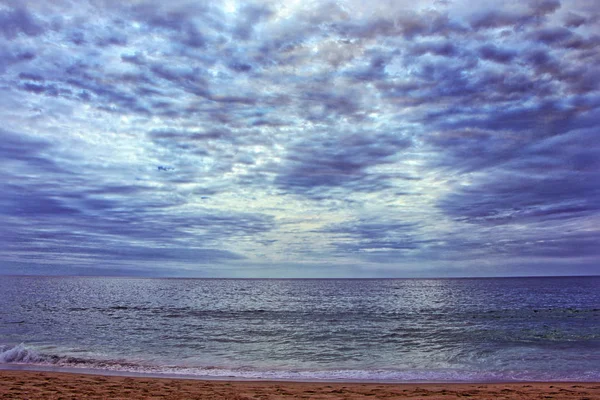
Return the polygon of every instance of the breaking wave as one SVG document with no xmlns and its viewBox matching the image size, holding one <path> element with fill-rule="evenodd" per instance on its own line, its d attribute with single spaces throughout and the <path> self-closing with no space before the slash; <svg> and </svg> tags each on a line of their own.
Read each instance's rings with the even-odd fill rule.
<svg viewBox="0 0 600 400">
<path fill-rule="evenodd" d="M 247 367 L 235 368 L 226 368 L 203 366 L 152 365 L 118 360 L 98 360 L 41 353 L 22 344 L 14 346 L 0 345 L 0 366 L 10 369 L 10 365 L 36 369 L 66 370 L 71 372 L 106 373 L 121 375 L 139 375 L 209 379 L 305 381 L 347 381 L 370 382 L 497 382 L 524 381 L 600 381 L 600 375 L 596 372 L 565 374 L 558 374 L 549 372 L 503 371 L 474 371 L 450 369 L 426 370 L 382 370 L 351 370 L 347 369 L 327 370 L 260 370 Z"/>
<path fill-rule="evenodd" d="M 8 346 L 4 345 L 0 346 L 0 363 L 34 363 L 45 362 L 44 358 L 34 351 L 25 347 L 23 343 L 15 346 Z"/>
</svg>

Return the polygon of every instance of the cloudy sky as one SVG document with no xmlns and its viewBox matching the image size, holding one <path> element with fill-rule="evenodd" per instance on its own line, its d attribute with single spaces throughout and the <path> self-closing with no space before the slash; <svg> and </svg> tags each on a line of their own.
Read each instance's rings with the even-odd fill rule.
<svg viewBox="0 0 600 400">
<path fill-rule="evenodd" d="M 242 277 L 380 277 L 596 274 L 600 272 L 600 6 L 596 0 L 513 0 L 490 2 L 469 0 L 311 1 L 132 1 L 94 0 L 14 1 L 0 1 L 0 214 L 0 273 Z"/>
</svg>

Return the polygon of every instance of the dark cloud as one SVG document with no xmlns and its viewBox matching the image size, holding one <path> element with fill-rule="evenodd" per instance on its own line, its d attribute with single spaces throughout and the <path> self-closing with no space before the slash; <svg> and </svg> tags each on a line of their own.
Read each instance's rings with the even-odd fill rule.
<svg viewBox="0 0 600 400">
<path fill-rule="evenodd" d="M 495 11 L 488 11 L 483 14 L 475 16 L 471 21 L 471 27 L 476 30 L 483 29 L 488 29 L 506 27 L 515 27 L 520 28 L 524 25 L 532 23 L 536 20 L 533 15 L 529 13 L 512 13 L 493 10 Z"/>
<path fill-rule="evenodd" d="M 190 2 L 188 3 L 180 3 L 162 4 L 158 6 L 155 4 L 141 4 L 133 6 L 130 11 L 134 19 L 147 25 L 150 30 L 158 30 L 169 36 L 172 41 L 186 48 L 197 50 L 205 49 L 207 45 L 215 40 L 219 40 L 218 37 L 213 37 L 212 31 L 222 31 L 225 27 L 222 21 L 224 17 L 218 9 L 209 5 Z"/>
<path fill-rule="evenodd" d="M 290 192 L 311 195 L 318 195 L 327 188 L 343 187 L 353 191 L 376 191 L 388 187 L 388 181 L 395 177 L 385 174 L 376 174 L 368 172 L 368 168 L 392 162 L 392 158 L 411 146 L 411 141 L 397 134 L 381 134 L 368 132 L 340 136 L 336 138 L 331 136 L 315 135 L 312 140 L 299 142 L 288 149 L 288 156 L 277 177 L 275 183 L 279 188 Z M 397 175 L 401 179 L 407 176 Z"/>
<path fill-rule="evenodd" d="M 345 38 L 402 37 L 406 39 L 412 39 L 420 37 L 438 36 L 442 36 L 446 37 L 452 34 L 461 34 L 466 32 L 467 28 L 457 21 L 451 20 L 447 14 L 436 11 L 421 12 L 423 13 L 408 12 L 387 17 L 379 17 L 375 19 L 357 22 L 338 22 L 332 25 L 333 29 Z"/>
<path fill-rule="evenodd" d="M 412 54 L 417 55 L 428 54 L 426 53 L 447 57 L 453 57 L 459 54 L 459 50 L 452 42 L 448 41 L 437 41 L 435 42 L 422 42 L 416 45 L 415 46 L 412 51 Z"/>
<path fill-rule="evenodd" d="M 24 64 L 36 58 L 36 54 L 34 50 L 25 48 L 21 48 L 16 46 L 7 46 L 0 50 L 0 72 L 4 72 L 6 68 L 13 65 Z"/>
<path fill-rule="evenodd" d="M 489 60 L 500 63 L 509 63 L 517 56 L 517 52 L 509 49 L 505 49 L 499 48 L 493 44 L 489 44 L 483 46 L 479 48 L 479 53 L 482 58 L 486 60 Z"/>
<path fill-rule="evenodd" d="M 518 11 L 496 10 L 487 11 L 473 16 L 471 20 L 471 27 L 475 29 L 489 29 L 507 27 L 521 29 L 527 25 L 532 25 L 541 23 L 546 16 L 555 12 L 562 6 L 559 0 L 546 0 L 544 1 L 529 1 L 529 9 L 522 9 Z"/>
<path fill-rule="evenodd" d="M 55 217 L 58 221 L 67 216 L 79 215 L 78 210 L 69 206 L 59 199 L 47 196 L 38 196 L 39 192 L 30 190 L 26 188 L 8 184 L 1 187 L 6 194 L 1 197 L 0 201 L 2 205 L 2 214 L 8 216 L 20 218 L 29 218 L 43 216 L 50 216 Z"/>
<path fill-rule="evenodd" d="M 161 140 L 165 139 L 168 143 L 172 141 L 199 141 L 210 140 L 227 139 L 233 136 L 230 131 L 223 129 L 214 129 L 207 131 L 187 131 L 179 130 L 157 129 L 148 133 L 148 136 L 155 140 Z"/>
<path fill-rule="evenodd" d="M 330 87 L 326 84 L 306 87 L 302 95 L 303 111 L 306 119 L 317 122 L 342 117 L 351 117 L 357 114 L 361 109 L 361 103 L 362 97 L 360 93 L 347 90 L 342 90 Z"/>
<path fill-rule="evenodd" d="M 565 25 L 566 26 L 570 28 L 576 28 L 586 23 L 587 19 L 584 17 L 576 13 L 569 11 L 565 17 L 564 19 Z"/>
<path fill-rule="evenodd" d="M 419 233 L 419 226 L 415 223 L 401 222 L 389 220 L 384 222 L 372 219 L 351 220 L 343 223 L 329 225 L 317 231 L 325 234 L 329 237 L 337 255 L 344 256 L 351 254 L 369 262 L 382 263 L 396 263 L 398 259 L 428 246 L 433 240 L 425 237 Z"/>
<path fill-rule="evenodd" d="M 67 171 L 59 166 L 52 158 L 50 154 L 44 154 L 51 149 L 51 143 L 22 134 L 5 130 L 0 128 L 0 163 L 5 165 L 5 168 L 11 168 L 11 162 L 18 161 L 22 164 L 17 167 L 24 171 L 32 169 L 48 173 L 66 173 Z"/>
<path fill-rule="evenodd" d="M 591 126 L 595 118 L 589 118 L 590 110 L 557 100 L 549 100 L 530 106 L 521 107 L 517 106 L 513 109 L 498 111 L 492 114 L 487 114 L 474 118 L 470 116 L 466 118 L 448 122 L 440 121 L 439 126 L 444 130 L 468 129 L 483 129 L 495 131 L 521 132 L 524 141 L 530 141 L 544 137 L 561 134 L 573 129 L 583 128 Z"/>
<path fill-rule="evenodd" d="M 134 54 L 123 54 L 121 55 L 121 59 L 125 62 L 126 62 L 138 65 L 142 65 L 146 64 L 146 61 L 144 56 L 143 53 L 137 52 Z"/>
<path fill-rule="evenodd" d="M 380 243 L 384 242 L 384 239 L 393 237 L 399 235 L 408 236 L 415 230 L 416 226 L 414 223 L 396 222 L 380 222 L 364 219 L 353 221 L 331 225 L 319 230 L 319 232 L 327 233 L 337 235 L 342 238 L 349 239 Z M 391 239 L 388 243 L 393 243 Z"/>
<path fill-rule="evenodd" d="M 30 36 L 38 36 L 44 32 L 44 27 L 25 7 L 20 6 L 18 7 L 0 10 L 0 32 L 8 39 L 15 39 L 17 35 L 22 34 L 20 33 Z"/>
<path fill-rule="evenodd" d="M 597 184 L 600 178 L 599 170 L 600 148 L 590 135 L 590 129 L 575 131 L 522 148 L 517 154 L 502 153 L 503 171 L 487 177 L 449 195 L 440 203 L 440 207 L 450 216 L 467 222 L 500 224 L 521 223 L 525 221 L 544 221 L 590 217 L 600 211 L 600 189 Z M 470 150 L 465 140 L 462 144 L 457 144 L 464 151 Z M 494 159 L 490 156 L 482 159 Z"/>
<path fill-rule="evenodd" d="M 445 130 L 431 135 L 427 138 L 428 142 L 441 150 L 445 157 L 437 159 L 435 163 L 441 166 L 448 167 L 466 172 L 474 171 L 492 167 L 519 156 L 522 146 L 522 142 L 519 137 L 514 135 L 510 132 L 500 132 L 469 128 L 462 130 Z"/>
<path fill-rule="evenodd" d="M 228 65 L 228 67 L 237 72 L 248 72 L 252 70 L 252 65 L 241 62 L 233 62 Z"/>
<path fill-rule="evenodd" d="M 555 219 L 585 217 L 597 212 L 599 208 L 594 204 L 598 199 L 598 192 L 594 185 L 577 182 L 572 182 L 573 175 L 569 174 L 563 178 L 545 179 L 524 178 L 518 179 L 514 176 L 507 175 L 504 180 L 483 184 L 479 184 L 472 188 L 464 189 L 449 196 L 441 203 L 442 209 L 449 215 L 462 221 L 477 223 L 503 224 L 516 223 L 533 219 Z"/>
<path fill-rule="evenodd" d="M 49 142 L 33 138 L 26 135 L 13 132 L 2 129 L 0 131 L 0 139 L 2 143 L 0 150 L 2 156 L 0 159 L 5 160 L 9 159 L 26 160 L 32 156 L 36 156 L 51 146 Z"/>
<path fill-rule="evenodd" d="M 272 17 L 274 11 L 267 5 L 245 4 L 237 11 L 239 16 L 234 31 L 234 37 L 243 40 L 249 40 L 253 35 L 255 30 L 260 23 Z"/>
<path fill-rule="evenodd" d="M 533 12 L 537 15 L 544 15 L 551 14 L 557 11 L 561 6 L 561 2 L 558 0 L 546 0 L 538 1 L 540 0 L 535 0 L 528 3 Z"/>
<path fill-rule="evenodd" d="M 127 244 L 110 243 L 108 247 L 95 246 L 91 243 L 75 244 L 68 244 L 62 243 L 53 238 L 38 238 L 39 242 L 35 245 L 20 245 L 17 250 L 10 251 L 14 254 L 23 256 L 27 255 L 30 260 L 35 260 L 39 263 L 46 264 L 58 263 L 54 259 L 62 260 L 67 263 L 72 260 L 79 264 L 89 264 L 93 265 L 98 263 L 111 264 L 117 259 L 120 263 L 137 262 L 175 262 L 183 264 L 202 264 L 245 259 L 242 255 L 233 252 L 215 249 L 167 246 L 168 247 L 152 246 L 138 246 Z"/>
<path fill-rule="evenodd" d="M 504 252 L 510 254 L 518 254 L 537 257 L 565 259 L 596 257 L 600 256 L 600 250 L 597 244 L 600 239 L 600 231 L 580 232 L 567 232 L 562 233 L 544 234 L 525 242 L 521 241 L 506 242 Z"/>
<path fill-rule="evenodd" d="M 96 45 L 101 47 L 110 46 L 126 46 L 128 42 L 125 34 L 121 32 L 115 31 L 109 31 L 107 32 L 103 32 L 102 36 L 97 37 L 95 43 Z M 78 44 L 75 37 L 74 43 Z"/>
<path fill-rule="evenodd" d="M 570 30 L 562 27 L 554 27 L 552 28 L 547 28 L 541 29 L 537 31 L 533 34 L 533 39 L 544 43 L 548 45 L 552 45 L 558 43 L 563 42 L 571 38 L 573 34 Z"/>
<path fill-rule="evenodd" d="M 156 77 L 166 80 L 189 93 L 199 96 L 205 97 L 209 97 L 208 82 L 203 76 L 203 71 L 199 68 L 190 68 L 186 66 L 172 66 L 164 64 L 156 64 L 151 67 L 151 70 Z"/>
</svg>

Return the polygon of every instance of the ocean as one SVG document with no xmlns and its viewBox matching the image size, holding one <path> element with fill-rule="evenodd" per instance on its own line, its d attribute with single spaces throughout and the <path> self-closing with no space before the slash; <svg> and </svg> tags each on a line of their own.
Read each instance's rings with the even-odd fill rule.
<svg viewBox="0 0 600 400">
<path fill-rule="evenodd" d="M 144 374 L 222 379 L 241 379 L 409 382 L 572 381 L 600 381 L 600 277 L 453 279 L 310 279 L 303 280 L 251 279 L 153 279 L 86 277 L 0 277 L 0 368 L 91 371 L 124 374 Z"/>
</svg>

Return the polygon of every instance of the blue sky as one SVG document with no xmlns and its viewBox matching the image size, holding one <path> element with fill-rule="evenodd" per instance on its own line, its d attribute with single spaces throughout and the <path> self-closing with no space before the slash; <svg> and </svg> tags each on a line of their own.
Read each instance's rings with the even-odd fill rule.
<svg viewBox="0 0 600 400">
<path fill-rule="evenodd" d="M 600 250 L 600 5 L 596 0 L 463 1 L 241 1 L 0 1 L 0 166 L 2 173 L 0 196 L 0 274 L 51 274 L 242 277 L 380 277 L 598 274 Z"/>
</svg>

